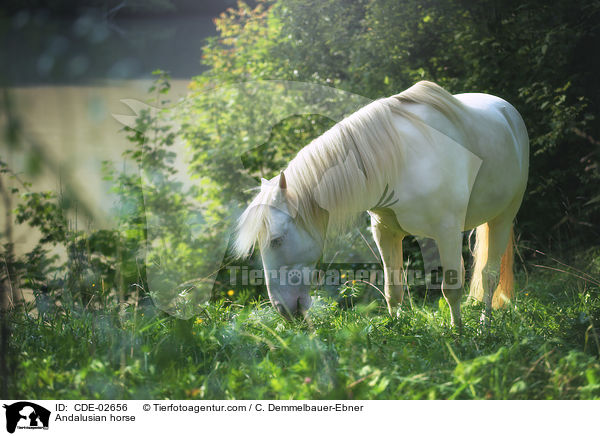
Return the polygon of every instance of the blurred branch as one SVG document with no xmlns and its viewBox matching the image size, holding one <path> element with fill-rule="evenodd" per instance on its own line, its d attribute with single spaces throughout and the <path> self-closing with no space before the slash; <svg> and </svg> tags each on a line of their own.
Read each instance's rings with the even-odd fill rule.
<svg viewBox="0 0 600 436">
<path fill-rule="evenodd" d="M 581 137 L 585 139 L 592 144 L 598 146 L 600 146 L 600 141 L 597 140 L 592 137 L 581 130 L 577 128 L 573 128 L 573 130 L 576 135 Z"/>
</svg>

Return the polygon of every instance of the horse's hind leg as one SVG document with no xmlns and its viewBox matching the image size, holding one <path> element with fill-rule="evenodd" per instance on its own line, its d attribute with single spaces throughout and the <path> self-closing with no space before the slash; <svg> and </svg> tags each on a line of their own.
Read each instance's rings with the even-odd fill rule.
<svg viewBox="0 0 600 436">
<path fill-rule="evenodd" d="M 512 230 L 512 223 L 515 213 L 506 213 L 492 220 L 488 224 L 488 246 L 487 261 L 485 266 L 482 271 L 483 299 L 485 309 L 482 318 L 485 323 L 489 323 L 491 318 L 493 297 L 500 280 L 501 267 L 502 257 L 507 248 Z"/>
<path fill-rule="evenodd" d="M 378 248 L 383 262 L 384 272 L 384 292 L 390 315 L 394 317 L 398 305 L 402 302 L 404 290 L 402 280 L 403 255 L 402 254 L 402 241 L 405 235 L 403 232 L 396 230 L 381 222 L 380 218 L 372 214 L 371 225 L 373 236 Z"/>
</svg>

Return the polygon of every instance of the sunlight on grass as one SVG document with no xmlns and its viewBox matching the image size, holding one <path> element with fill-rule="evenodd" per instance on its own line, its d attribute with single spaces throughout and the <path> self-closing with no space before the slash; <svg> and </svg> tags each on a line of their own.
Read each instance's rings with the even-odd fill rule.
<svg viewBox="0 0 600 436">
<path fill-rule="evenodd" d="M 25 395 L 37 398 L 189 398 L 222 399 L 266 398 L 293 399 L 485 399 L 600 398 L 600 347 L 596 325 L 600 324 L 600 304 L 597 287 L 575 283 L 556 272 L 544 271 L 531 278 L 526 289 L 518 293 L 512 306 L 496 312 L 490 330 L 482 330 L 479 320 L 481 304 L 463 304 L 464 328 L 461 335 L 450 328 L 447 306 L 439 297 L 425 304 L 414 295 L 413 310 L 405 306 L 394 320 L 389 317 L 381 300 L 361 303 L 342 310 L 334 299 L 317 293 L 308 320 L 285 321 L 266 301 L 249 300 L 243 304 L 231 304 L 224 300 L 206 305 L 204 315 L 184 321 L 167 316 L 149 304 L 135 308 L 114 306 L 92 311 L 63 310 L 37 318 L 23 313 L 14 314 L 15 332 L 14 350 L 19 376 L 11 387 L 13 396 Z"/>
</svg>

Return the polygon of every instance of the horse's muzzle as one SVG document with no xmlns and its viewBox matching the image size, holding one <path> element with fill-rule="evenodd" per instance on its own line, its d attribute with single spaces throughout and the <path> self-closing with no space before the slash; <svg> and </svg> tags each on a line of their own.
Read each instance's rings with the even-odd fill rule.
<svg viewBox="0 0 600 436">
<path fill-rule="evenodd" d="M 312 300 L 310 296 L 306 297 L 300 297 L 289 302 L 285 304 L 278 302 L 273 302 L 273 305 L 278 312 L 287 319 L 291 320 L 295 318 L 306 318 L 308 310 L 312 304 Z"/>
</svg>

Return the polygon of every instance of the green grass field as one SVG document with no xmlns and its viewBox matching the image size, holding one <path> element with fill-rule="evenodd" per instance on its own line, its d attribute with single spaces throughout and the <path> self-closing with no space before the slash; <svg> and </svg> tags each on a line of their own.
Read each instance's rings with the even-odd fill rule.
<svg viewBox="0 0 600 436">
<path fill-rule="evenodd" d="M 381 300 L 341 310 L 333 300 L 316 295 L 310 323 L 290 323 L 283 320 L 266 301 L 246 301 L 241 297 L 208 306 L 204 315 L 184 322 L 158 312 L 150 303 L 83 311 L 65 310 L 43 317 L 14 313 L 10 360 L 16 373 L 9 391 L 11 397 L 38 399 L 464 399 L 591 399 L 600 397 L 600 329 L 600 289 L 593 282 L 550 270 L 537 270 L 528 279 L 518 276 L 517 295 L 511 308 L 495 312 L 491 329 L 482 332 L 479 325 L 481 306 L 463 304 L 465 328 L 460 335 L 449 327 L 449 314 L 445 301 L 430 295 L 429 303 L 415 298 L 405 304 L 404 311 L 394 321 L 387 315 Z"/>
</svg>

